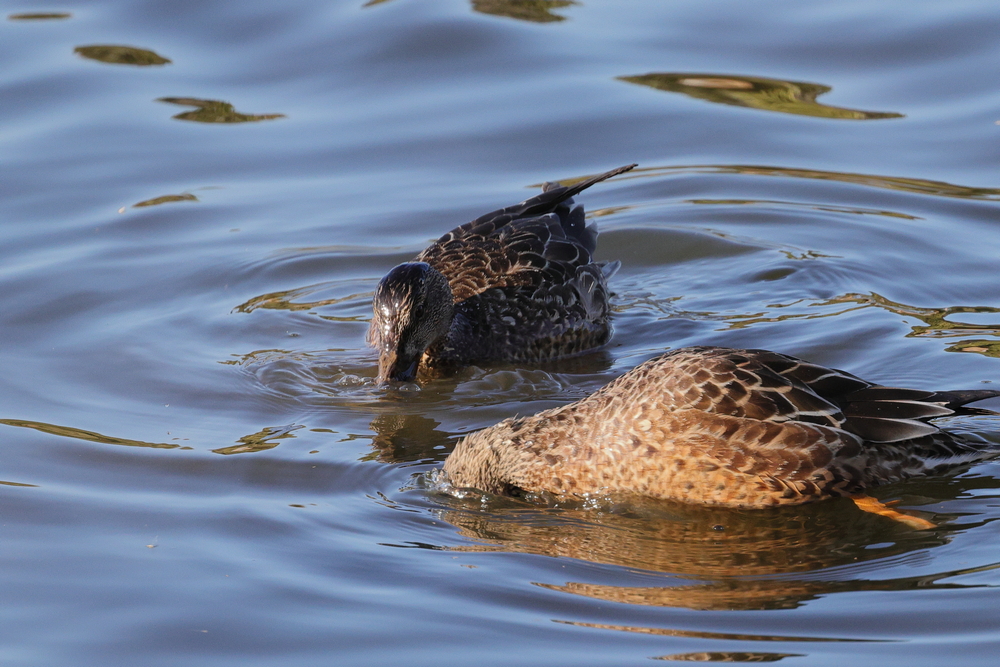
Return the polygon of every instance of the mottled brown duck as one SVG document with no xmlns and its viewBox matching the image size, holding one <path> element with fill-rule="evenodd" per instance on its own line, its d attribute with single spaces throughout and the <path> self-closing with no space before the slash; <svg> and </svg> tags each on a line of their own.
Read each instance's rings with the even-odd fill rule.
<svg viewBox="0 0 1000 667">
<path fill-rule="evenodd" d="M 756 508 L 800 504 L 838 496 L 851 496 L 862 509 L 890 516 L 923 529 L 929 522 L 893 511 L 863 494 L 871 488 L 986 458 L 1000 451 L 986 441 L 943 431 L 928 420 L 973 410 L 962 405 L 1000 395 L 1000 391 L 986 390 L 933 392 L 876 385 L 846 372 L 811 364 L 793 357 L 763 350 L 692 347 L 669 352 L 646 362 L 580 401 L 524 418 L 512 418 L 463 438 L 445 462 L 444 470 L 451 485 L 514 496 L 526 492 L 579 495 L 625 492 L 660 498 L 731 507 Z"/>
<path fill-rule="evenodd" d="M 597 183 L 632 169 L 635 164 L 621 167 L 568 186 L 546 183 L 542 193 L 515 205 L 488 213 L 445 234 L 411 261 L 396 266 L 380 282 L 375 293 L 368 341 L 379 353 L 379 381 L 410 381 L 420 374 L 438 374 L 475 363 L 508 362 L 536 363 L 570 356 L 605 344 L 611 337 L 607 281 L 620 264 L 592 261 L 597 235 L 596 225 L 586 226 L 582 205 L 574 207 L 571 197 Z"/>
</svg>

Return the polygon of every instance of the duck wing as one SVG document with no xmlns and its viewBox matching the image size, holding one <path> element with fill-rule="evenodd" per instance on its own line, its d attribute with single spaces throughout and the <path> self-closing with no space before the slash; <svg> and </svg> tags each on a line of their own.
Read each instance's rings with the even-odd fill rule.
<svg viewBox="0 0 1000 667">
<path fill-rule="evenodd" d="M 926 420 L 955 414 L 957 408 L 966 403 L 1000 395 L 999 391 L 935 392 L 877 385 L 844 371 L 812 364 L 794 357 L 764 350 L 701 347 L 681 349 L 660 358 L 661 385 L 669 403 L 676 408 L 690 408 L 712 413 L 776 423 L 799 422 L 841 429 L 872 443 L 900 442 L 939 433 L 940 429 Z"/>
<path fill-rule="evenodd" d="M 611 436 L 604 440 L 632 445 L 653 459 L 665 448 L 681 453 L 686 466 L 697 466 L 705 475 L 718 468 L 755 476 L 787 502 L 800 502 L 803 497 L 855 493 L 872 484 L 896 481 L 937 468 L 978 460 L 996 451 L 987 444 L 943 431 L 926 420 L 949 415 L 966 402 L 1000 395 L 1000 391 L 934 392 L 879 386 L 844 371 L 811 364 L 790 356 L 763 350 L 698 347 L 679 349 L 646 362 L 581 402 L 584 410 L 599 413 Z"/>
<path fill-rule="evenodd" d="M 611 338 L 612 329 L 608 321 L 609 314 L 607 276 L 618 266 L 588 263 L 574 268 L 548 265 L 538 275 L 560 271 L 557 281 L 549 275 L 531 284 L 488 288 L 456 304 L 453 337 L 443 343 L 449 350 L 434 350 L 434 354 L 445 358 L 470 361 L 486 359 L 536 363 L 569 356 L 603 345 Z"/>
<path fill-rule="evenodd" d="M 568 186 L 547 184 L 543 192 L 518 204 L 486 214 L 447 233 L 418 255 L 416 260 L 428 263 L 448 278 L 457 303 L 492 288 L 519 287 L 537 287 L 546 282 L 561 284 L 573 283 L 579 267 L 591 264 L 597 236 L 596 225 L 586 226 L 583 208 L 571 206 L 574 195 L 603 180 L 632 169 L 635 165 L 627 165 Z"/>
</svg>

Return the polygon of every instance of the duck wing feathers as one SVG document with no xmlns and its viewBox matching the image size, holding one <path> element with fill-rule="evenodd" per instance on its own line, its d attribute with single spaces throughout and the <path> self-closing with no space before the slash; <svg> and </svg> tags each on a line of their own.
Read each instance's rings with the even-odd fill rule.
<svg viewBox="0 0 1000 667">
<path fill-rule="evenodd" d="M 561 274 L 559 280 L 543 279 L 536 284 L 490 287 L 456 304 L 454 330 L 442 344 L 448 350 L 442 350 L 432 346 L 429 356 L 447 359 L 452 363 L 482 358 L 535 363 L 572 355 L 603 345 L 610 339 L 608 275 L 619 265 L 616 261 L 611 265 L 586 264 Z"/>
<path fill-rule="evenodd" d="M 592 255 L 596 246 L 597 227 L 586 225 L 582 207 L 572 207 L 572 196 L 603 180 L 632 169 L 636 165 L 629 165 L 603 173 L 570 186 L 546 184 L 543 192 L 518 204 L 486 214 L 447 233 L 418 255 L 415 261 L 426 262 L 447 277 L 457 303 L 493 288 L 524 287 L 539 288 L 543 283 L 573 285 L 577 278 L 577 268 L 592 264 Z"/>
<path fill-rule="evenodd" d="M 875 385 L 844 371 L 808 363 L 797 358 L 765 350 L 695 347 L 680 349 L 647 362 L 590 397 L 608 394 L 597 403 L 617 404 L 616 395 L 624 396 L 624 403 L 639 407 L 633 424 L 669 423 L 673 438 L 706 454 L 715 465 L 735 472 L 760 476 L 793 497 L 851 493 L 869 485 L 904 479 L 936 468 L 978 460 L 988 454 L 981 444 L 946 432 L 926 420 L 954 414 L 963 403 L 1000 395 L 998 391 L 934 392 Z"/>
<path fill-rule="evenodd" d="M 979 460 L 996 451 L 983 443 L 943 431 L 926 420 L 953 414 L 964 403 L 1000 395 L 999 391 L 935 392 L 878 386 L 844 371 L 815 365 L 790 356 L 764 350 L 696 347 L 679 349 L 646 362 L 569 409 L 589 424 L 600 423 L 601 444 L 619 450 L 610 459 L 660 461 L 667 457 L 688 462 L 682 473 L 648 475 L 656 484 L 655 496 L 696 498 L 703 502 L 740 505 L 771 502 L 796 503 L 831 495 L 845 495 L 946 467 Z M 752 476 L 763 484 L 763 499 L 751 501 L 741 476 Z M 700 480 L 679 496 L 677 486 L 689 472 Z M 719 486 L 704 484 L 707 477 L 715 480 Z M 565 442 L 578 442 L 581 438 L 569 436 Z"/>
<path fill-rule="evenodd" d="M 882 443 L 899 442 L 937 433 L 939 429 L 926 420 L 954 414 L 965 403 L 1000 395 L 997 391 L 935 392 L 877 385 L 844 371 L 812 364 L 790 356 L 765 350 L 696 347 L 681 349 L 660 358 L 650 373 L 662 388 L 669 402 L 677 409 L 689 408 L 717 414 L 741 417 L 775 423 L 802 422 L 846 430 L 867 442 Z"/>
</svg>

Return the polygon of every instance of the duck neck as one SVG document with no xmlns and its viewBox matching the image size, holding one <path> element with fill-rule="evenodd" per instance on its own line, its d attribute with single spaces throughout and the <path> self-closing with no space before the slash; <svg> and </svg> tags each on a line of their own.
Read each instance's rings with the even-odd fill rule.
<svg viewBox="0 0 1000 667">
<path fill-rule="evenodd" d="M 460 304 L 456 304 L 447 331 L 430 345 L 427 351 L 426 359 L 431 363 L 450 364 L 466 364 L 481 357 L 481 346 L 478 341 L 478 336 L 473 322 Z"/>
<path fill-rule="evenodd" d="M 515 445 L 509 440 L 510 430 L 506 421 L 492 427 L 468 435 L 459 442 L 452 453 L 445 461 L 444 469 L 451 483 L 456 487 L 473 488 L 493 494 L 505 494 L 512 485 L 511 475 L 517 468 Z"/>
</svg>

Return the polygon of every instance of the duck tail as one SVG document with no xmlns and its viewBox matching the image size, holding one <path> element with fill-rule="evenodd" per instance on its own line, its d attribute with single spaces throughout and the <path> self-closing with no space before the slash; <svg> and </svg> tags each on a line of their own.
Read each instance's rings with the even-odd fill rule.
<svg viewBox="0 0 1000 667">
<path fill-rule="evenodd" d="M 603 173 L 584 180 L 574 185 L 568 186 L 565 192 L 560 194 L 564 199 L 572 197 L 593 185 L 608 179 L 612 177 L 629 171 L 638 166 L 636 162 L 632 164 L 623 166 Z"/>
<path fill-rule="evenodd" d="M 936 403 L 962 414 L 1000 414 L 996 411 L 979 408 L 967 408 L 966 404 L 992 398 L 1000 397 L 1000 390 L 959 390 L 951 391 L 936 392 L 924 401 Z"/>
<path fill-rule="evenodd" d="M 514 207 L 503 211 L 513 213 L 516 217 L 527 217 L 544 214 L 553 211 L 556 207 L 579 193 L 595 184 L 631 170 L 638 164 L 632 163 L 603 173 L 581 181 L 573 185 L 566 186 L 548 182 L 543 185 L 543 193 L 529 199 Z"/>
</svg>

